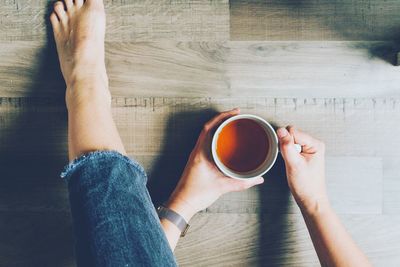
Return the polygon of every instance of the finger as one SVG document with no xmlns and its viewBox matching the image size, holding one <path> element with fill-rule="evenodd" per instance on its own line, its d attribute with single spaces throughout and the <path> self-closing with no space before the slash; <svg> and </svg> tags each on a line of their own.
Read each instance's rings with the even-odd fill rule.
<svg viewBox="0 0 400 267">
<path fill-rule="evenodd" d="M 239 114 L 240 112 L 241 111 L 237 108 L 234 109 L 229 111 L 223 112 L 219 114 L 213 118 L 204 125 L 204 128 L 205 132 L 208 132 L 214 128 L 218 125 L 223 121 L 228 118 Z"/>
<path fill-rule="evenodd" d="M 228 192 L 236 192 L 245 190 L 257 185 L 262 184 L 264 181 L 263 177 L 258 177 L 254 178 L 245 180 L 241 180 L 230 178 L 226 178 L 228 179 L 226 189 L 225 191 Z"/>
<path fill-rule="evenodd" d="M 315 153 L 322 150 L 323 148 L 323 143 L 317 139 L 302 131 L 292 126 L 288 126 L 287 129 L 289 133 L 293 136 L 294 140 L 294 142 L 301 145 L 304 153 Z"/>
<path fill-rule="evenodd" d="M 228 111 L 223 112 L 214 117 L 205 124 L 203 128 L 198 139 L 198 144 L 204 144 L 202 143 L 206 141 L 209 142 L 210 140 L 210 136 L 211 130 L 212 130 L 225 120 L 240 113 L 240 109 L 239 108 L 235 108 L 235 109 Z"/>
<path fill-rule="evenodd" d="M 278 128 L 277 133 L 279 140 L 280 149 L 282 156 L 286 163 L 290 165 L 298 163 L 301 158 L 301 154 L 297 151 L 294 140 L 293 136 L 288 132 L 286 128 Z"/>
</svg>

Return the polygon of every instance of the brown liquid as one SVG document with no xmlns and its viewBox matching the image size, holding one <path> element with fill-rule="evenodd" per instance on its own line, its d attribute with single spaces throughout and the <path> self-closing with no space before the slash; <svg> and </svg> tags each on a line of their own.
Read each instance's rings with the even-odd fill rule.
<svg viewBox="0 0 400 267">
<path fill-rule="evenodd" d="M 266 132 L 263 127 L 256 122 L 250 119 L 238 119 L 227 124 L 221 131 L 218 137 L 216 151 L 221 162 L 230 169 L 237 172 L 248 172 L 256 169 L 263 163 L 267 156 L 269 147 L 268 138 Z"/>
</svg>

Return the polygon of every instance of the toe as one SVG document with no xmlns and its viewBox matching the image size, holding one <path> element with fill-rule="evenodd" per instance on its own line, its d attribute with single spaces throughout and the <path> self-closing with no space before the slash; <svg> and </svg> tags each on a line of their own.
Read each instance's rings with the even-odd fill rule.
<svg viewBox="0 0 400 267">
<path fill-rule="evenodd" d="M 59 1 L 57 1 L 56 3 L 55 1 L 54 8 L 54 12 L 55 12 L 57 16 L 60 21 L 65 21 L 67 18 L 66 12 L 65 11 L 63 2 Z"/>
<path fill-rule="evenodd" d="M 87 3 L 98 8 L 102 8 L 104 7 L 103 0 L 86 0 L 85 3 Z"/>
<path fill-rule="evenodd" d="M 80 8 L 80 6 L 81 8 L 83 4 L 83 0 L 75 0 L 74 2 L 76 7 Z"/>
<path fill-rule="evenodd" d="M 64 0 L 66 8 L 67 8 L 67 11 L 69 11 L 74 7 L 73 2 L 73 0 Z"/>
<path fill-rule="evenodd" d="M 59 25 L 59 21 L 57 15 L 53 12 L 50 16 L 50 21 L 54 31 L 58 31 L 59 27 L 60 23 Z"/>
</svg>

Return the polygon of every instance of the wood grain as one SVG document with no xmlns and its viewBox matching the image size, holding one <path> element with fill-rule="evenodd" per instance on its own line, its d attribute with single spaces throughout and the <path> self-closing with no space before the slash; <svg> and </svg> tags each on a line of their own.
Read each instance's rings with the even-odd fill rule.
<svg viewBox="0 0 400 267">
<path fill-rule="evenodd" d="M 164 0 L 118 1 L 104 0 L 107 17 L 107 27 L 106 40 L 113 41 L 149 41 L 169 39 L 179 41 L 224 41 L 229 39 L 229 7 L 228 0 L 204 1 L 170 1 Z M 0 41 L 13 41 L 22 40 L 26 41 L 43 40 L 52 34 L 48 18 L 54 1 L 44 0 L 35 1 L 21 0 L 11 1 L 1 0 L 0 17 L 4 18 L 0 24 Z"/>
<path fill-rule="evenodd" d="M 328 97 L 380 97 L 399 96 L 398 85 L 400 81 L 399 71 L 386 61 L 395 45 L 389 42 L 223 42 L 169 42 L 119 43 L 111 42 L 106 45 L 106 61 L 109 74 L 111 91 L 115 97 L 133 97 L 142 96 L 175 97 L 305 97 L 315 98 Z M 0 46 L 0 96 L 16 97 L 21 96 L 62 96 L 65 86 L 59 71 L 58 59 L 53 47 L 40 42 L 2 42 Z M 386 50 L 381 54 L 377 53 L 379 49 Z"/>
<path fill-rule="evenodd" d="M 277 1 L 273 0 L 258 0 L 254 1 L 240 0 L 196 1 L 156 1 L 152 0 L 138 1 L 116 1 L 106 0 L 105 4 L 107 16 L 107 40 L 124 41 L 151 41 L 164 39 L 186 41 L 262 40 L 393 40 L 398 39 L 400 20 L 398 16 L 400 5 L 396 0 L 382 2 L 378 0 L 370 1 L 353 0 L 337 1 L 326 0 L 301 2 L 292 0 Z M 48 15 L 52 5 L 52 1 L 43 0 L 31 2 L 27 0 L 9 1 L 3 0 L 0 16 L 5 18 L 0 24 L 0 40 L 12 41 L 19 40 L 43 40 L 51 29 L 48 23 Z"/>
<path fill-rule="evenodd" d="M 198 214 L 192 221 L 192 225 L 186 237 L 181 239 L 176 250 L 176 253 L 180 266 L 306 266 L 320 266 L 303 220 L 300 215 L 275 216 L 271 217 L 248 214 Z M 365 252 L 375 266 L 396 266 L 400 260 L 399 256 L 400 248 L 397 241 L 400 239 L 399 216 L 367 215 L 347 215 L 341 217 L 345 226 L 358 244 Z"/>
<path fill-rule="evenodd" d="M 288 40 L 394 40 L 399 39 L 400 14 L 400 3 L 395 0 L 384 1 L 376 0 L 367 1 L 359 0 L 317 0 L 307 1 L 285 0 L 230 0 L 230 32 L 231 40 L 273 40 L 277 41 Z"/>
</svg>

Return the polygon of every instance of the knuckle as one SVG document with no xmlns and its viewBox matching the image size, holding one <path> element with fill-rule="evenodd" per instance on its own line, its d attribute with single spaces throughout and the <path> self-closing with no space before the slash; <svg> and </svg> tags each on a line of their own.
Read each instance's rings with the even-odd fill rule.
<svg viewBox="0 0 400 267">
<path fill-rule="evenodd" d="M 281 150 L 285 150 L 288 144 L 289 144 L 289 140 L 281 140 L 280 147 Z"/>
<path fill-rule="evenodd" d="M 209 131 L 210 129 L 210 124 L 209 123 L 205 123 L 203 127 L 204 132 L 205 131 Z"/>
<path fill-rule="evenodd" d="M 287 125 L 287 129 L 290 134 L 293 134 L 295 130 L 295 127 L 293 125 L 289 125 L 288 127 Z"/>
<path fill-rule="evenodd" d="M 200 164 L 203 160 L 202 156 L 198 153 L 194 152 L 193 151 L 191 156 L 194 164 Z"/>
</svg>

